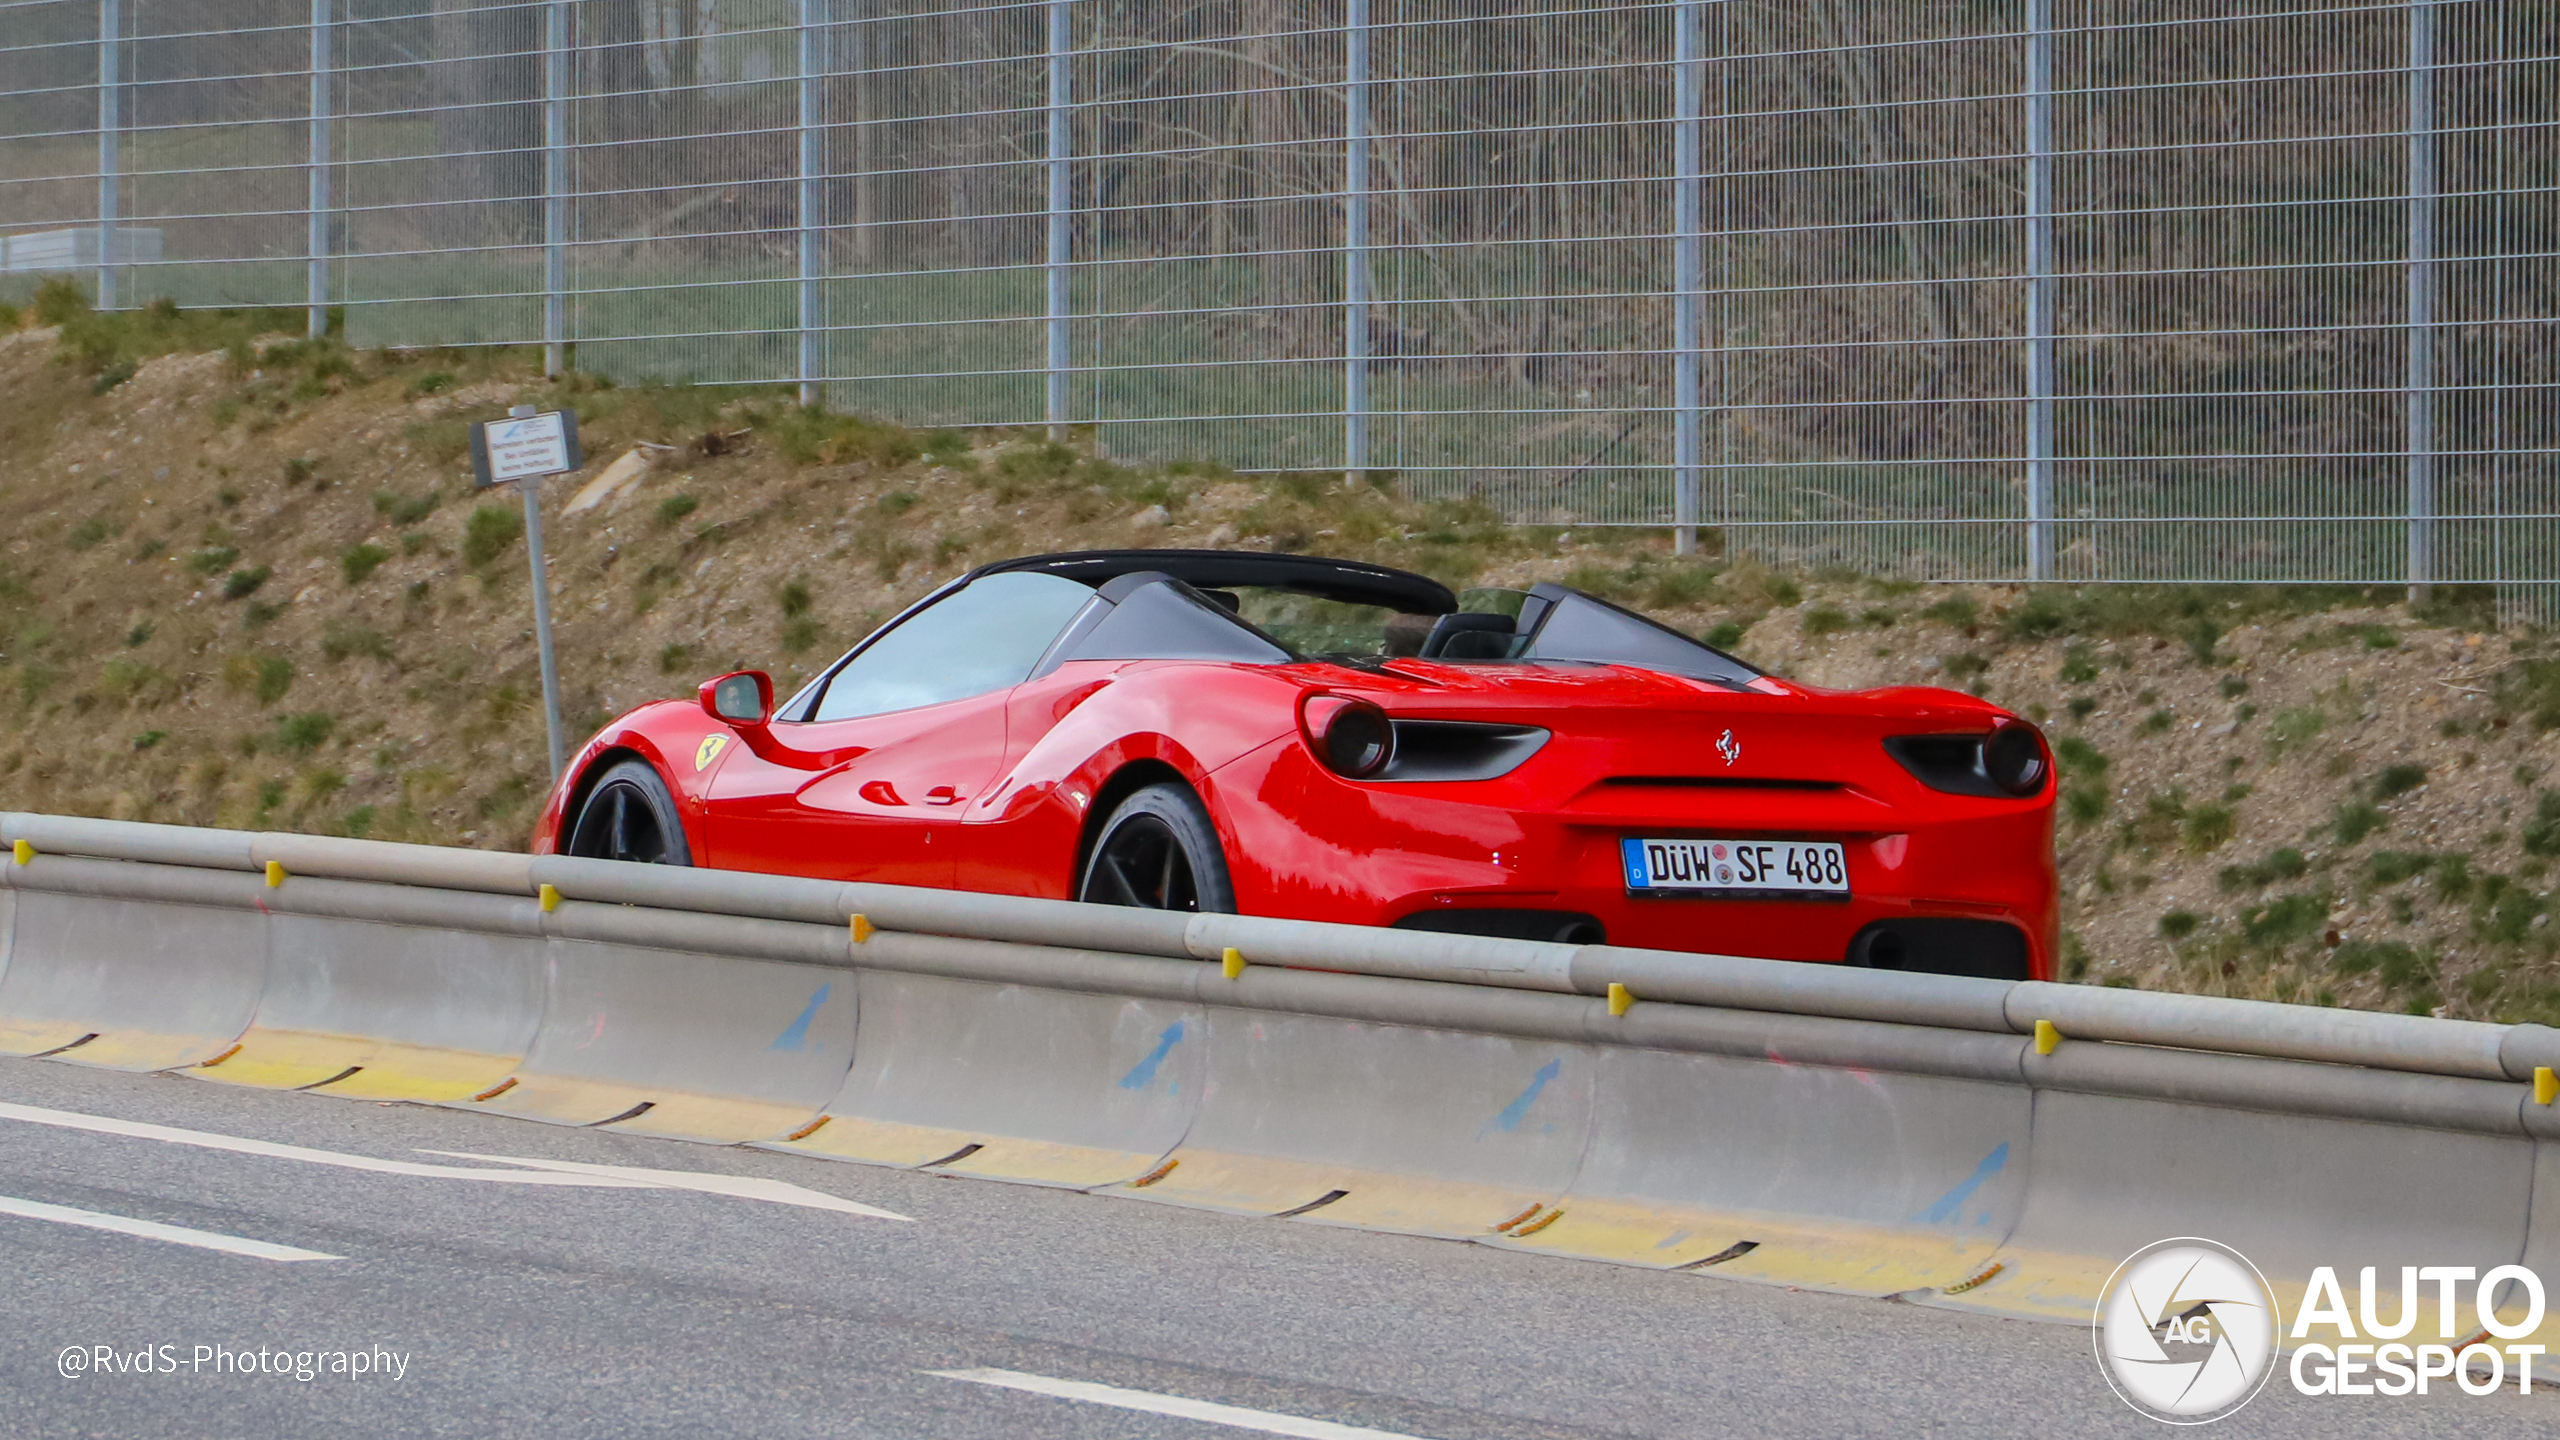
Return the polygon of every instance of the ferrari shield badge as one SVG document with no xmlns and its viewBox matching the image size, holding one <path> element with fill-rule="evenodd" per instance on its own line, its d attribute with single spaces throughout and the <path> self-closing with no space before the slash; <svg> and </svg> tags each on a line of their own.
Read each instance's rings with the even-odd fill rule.
<svg viewBox="0 0 2560 1440">
<path fill-rule="evenodd" d="M 712 735 L 703 739 L 696 751 L 695 766 L 697 772 L 705 770 L 716 760 L 726 747 L 729 737 L 725 735 Z"/>
</svg>

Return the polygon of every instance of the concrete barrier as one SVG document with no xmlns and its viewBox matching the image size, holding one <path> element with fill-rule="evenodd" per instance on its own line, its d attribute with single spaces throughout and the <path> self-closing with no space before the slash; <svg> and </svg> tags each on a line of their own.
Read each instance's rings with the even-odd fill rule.
<svg viewBox="0 0 2560 1440">
<path fill-rule="evenodd" d="M 1181 1141 L 1200 1099 L 1207 1037 L 1199 1007 L 1164 1000 L 1090 994 L 870 970 L 860 975 L 860 1021 L 851 1072 L 819 1123 L 772 1146 L 867 1163 L 1084 1189 L 1147 1175 Z"/>
<path fill-rule="evenodd" d="M 429 928 L 415 918 L 400 924 L 282 911 L 283 900 L 319 910 L 351 888 L 339 881 L 289 881 L 269 917 L 269 966 L 254 1020 L 235 1049 L 192 1071 L 205 1079 L 272 1088 L 320 1089 L 355 1098 L 443 1101 L 466 1099 L 505 1081 L 525 1058 L 543 1012 L 545 956 L 534 902 L 467 893 L 442 896 L 437 907 L 445 919 L 470 918 L 474 928 Z"/>
<path fill-rule="evenodd" d="M 0 1055 L 56 1057 L 106 1068 L 150 1071 L 192 1065 L 220 1054 L 234 1043 L 252 1020 L 263 985 L 267 950 L 261 880 L 232 872 L 41 856 L 31 864 L 10 866 L 15 898 L 7 968 L 0 972 Z M 105 905 L 91 898 L 102 894 L 116 897 Z"/>
<path fill-rule="evenodd" d="M 726 1143 L 778 1138 L 807 1125 L 841 1091 L 852 1057 L 857 1011 L 854 974 L 839 967 L 729 956 L 714 961 L 684 947 L 687 917 L 648 917 L 590 905 L 554 916 L 545 942 L 541 1023 L 522 1061 L 506 1080 L 455 1105 L 559 1123 Z M 748 946 L 807 952 L 816 938 L 771 922 L 731 921 L 724 927 Z"/>
<path fill-rule="evenodd" d="M 2161 1238 L 2207 1235 L 2251 1256 L 2291 1314 L 2314 1266 L 2375 1267 L 2394 1291 L 2401 1265 L 2514 1264 L 2526 1247 L 2534 1158 L 2524 1116 L 2530 1091 L 2513 1083 L 2121 1045 L 2067 1043 L 2021 1062 L 2037 1104 L 2029 1207 L 1981 1282 L 1939 1302 L 2033 1318 L 2085 1321 L 2115 1260 Z"/>
<path fill-rule="evenodd" d="M 1213 1006 L 1205 1012 L 1207 1051 L 1201 1101 L 1188 1133 L 1161 1166 L 1111 1192 L 1163 1203 L 1405 1233 L 1472 1239 L 1492 1234 L 1506 1221 L 1554 1200 L 1570 1184 L 1588 1132 L 1595 1064 L 1589 1046 L 1553 1041 Z"/>
<path fill-rule="evenodd" d="M 2545 1280 L 2546 1308 L 2543 1325 L 2517 1343 L 2543 1343 L 2548 1354 L 2560 1354 L 2560 1282 L 2560 1242 L 2560 1117 L 2548 1117 L 2553 1122 L 2542 1127 L 2535 1144 L 2535 1169 L 2526 1248 L 2520 1262 Z M 2521 1295 L 2502 1307 L 2502 1316 L 2511 1326 L 2523 1320 Z"/>
<path fill-rule="evenodd" d="M 1891 972 L 1604 946 L 1579 947 L 1236 916 L 1187 916 L 1034 899 L 681 868 L 0 812 L 0 843 L 26 838 L 40 851 L 206 868 L 260 870 L 272 859 L 290 874 L 531 895 L 547 885 L 572 899 L 728 916 L 837 926 L 856 913 L 880 930 L 1131 955 L 1219 960 L 1230 947 L 1256 965 L 1294 966 L 1457 984 L 1602 995 L 1614 984 L 1653 1002 L 2028 1035 L 2043 1020 L 2072 1037 L 2526 1082 L 2537 1067 L 2560 1068 L 2560 1031 L 2537 1025 L 2497 1026 L 2206 997 Z"/>
<path fill-rule="evenodd" d="M 2263 1004 L 1211 916 L 1199 917 L 778 877 L 6 815 L 0 836 L 36 844 L 31 862 L 0 865 L 0 1051 L 339 1093 L 443 1100 L 466 1108 L 1034 1183 L 1242 1214 L 1468 1239 L 1488 1245 L 2079 1324 L 2123 1256 L 2169 1234 L 2206 1234 L 2251 1254 L 2293 1307 L 2313 1265 L 2377 1266 L 2391 1287 L 2402 1264 L 2560 1267 L 2560 1108 L 2535 1099 L 2535 1068 L 2560 1065 L 2560 1032 Z"/>
<path fill-rule="evenodd" d="M 1948 1307 L 2070 1323 L 2089 1323 L 2102 1285 L 2125 1256 L 2164 1237 L 2205 1236 L 2240 1250 L 2267 1276 L 2286 1315 L 2297 1315 L 2313 1266 L 2336 1266 L 2353 1297 L 2358 1267 L 2376 1265 L 2384 1291 L 2396 1294 L 2402 1265 L 2489 1267 L 2517 1262 L 2525 1252 L 2536 1161 L 2532 1142 L 2514 1136 L 2041 1089 L 2034 1095 L 2034 1136 L 2027 1155 L 2027 1199 L 2015 1229 L 1967 1286 L 1912 1298 Z"/>
<path fill-rule="evenodd" d="M 16 891 L 6 884 L 12 866 L 0 862 L 0 983 L 4 983 L 14 945 L 16 902 Z"/>
<path fill-rule="evenodd" d="M 898 886 L 835 882 L 733 871 L 635 865 L 551 855 L 533 859 L 528 876 L 535 885 L 550 884 L 566 898 L 797 922 L 840 925 L 859 912 L 878 930 L 1107 950 L 1122 953 L 1183 957 L 1186 916 L 1126 908 Z"/>
<path fill-rule="evenodd" d="M 1571 1185 L 1547 1214 L 1530 1217 L 1487 1243 L 1620 1263 L 1874 1296 L 1958 1284 L 1981 1268 L 2014 1226 L 2024 1202 L 2032 1114 L 2029 1093 L 2016 1083 L 1896 1073 L 1793 1061 L 1610 1047 L 1599 1052 L 1592 1139 Z M 2018 1042 L 1982 1039 L 2007 1048 L 2013 1077 Z"/>
</svg>

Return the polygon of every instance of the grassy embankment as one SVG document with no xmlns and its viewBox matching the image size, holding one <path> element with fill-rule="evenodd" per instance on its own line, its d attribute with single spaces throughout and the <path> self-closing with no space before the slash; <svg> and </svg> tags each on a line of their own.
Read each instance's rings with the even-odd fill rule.
<svg viewBox="0 0 2560 1440">
<path fill-rule="evenodd" d="M 293 338 L 291 313 L 154 311 L 98 317 L 56 290 L 0 330 L 0 712 L 0 807 L 500 846 L 522 844 L 545 779 L 519 512 L 469 491 L 465 425 L 520 401 L 577 408 L 596 469 L 636 447 L 652 464 L 616 501 L 568 516 L 576 483 L 556 483 L 547 526 L 572 727 L 735 666 L 766 666 L 787 687 L 929 585 L 972 563 L 1035 550 L 1150 544 L 1285 548 L 1381 560 L 1463 585 L 1557 578 L 1643 607 L 1782 673 L 1822 685 L 1952 684 L 2044 721 L 2066 770 L 2060 844 L 2071 974 L 2090 981 L 2495 1018 L 2560 1020 L 2550 868 L 2560 857 L 2560 647 L 2536 632 L 2497 633 L 2478 594 L 2413 615 L 2389 593 L 2330 588 L 1968 588 L 1842 574 L 1784 575 L 1747 560 L 1672 558 L 1656 535 L 1510 527 L 1466 504 L 1414 505 L 1385 488 L 1319 475 L 1238 477 L 1212 466 L 1124 466 L 1019 433 L 915 431 L 797 408 L 777 393 L 547 381 L 521 352 L 365 352 Z"/>
</svg>

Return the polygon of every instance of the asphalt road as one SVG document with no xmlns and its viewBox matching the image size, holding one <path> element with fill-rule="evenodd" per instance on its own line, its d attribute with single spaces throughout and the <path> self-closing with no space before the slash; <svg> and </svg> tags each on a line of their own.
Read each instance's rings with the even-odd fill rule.
<svg viewBox="0 0 2560 1440">
<path fill-rule="evenodd" d="M 2114 1398 L 2094 1364 L 2089 1332 L 1288 1222 L 1243 1220 L 1081 1195 L 459 1113 L 105 1072 L 54 1062 L 0 1060 L 0 1436 L 345 1436 L 1160 1437 L 1177 1440 L 1273 1433 L 1354 1439 L 1303 1421 L 1437 1440 L 1634 1436 L 2167 1435 Z M 2560 1398 L 2528 1397 L 2301 1398 L 2279 1377 L 2216 1436 L 2493 1436 L 2560 1433 Z M 433 1151 L 786 1182 L 781 1201 L 681 1188 L 502 1183 L 399 1166 L 502 1168 Z M 389 1374 L 242 1374 L 215 1367 L 258 1350 L 399 1356 Z M 82 1213 L 198 1231 L 179 1240 L 97 1229 Z M 202 1246 L 240 1240 L 338 1257 L 295 1261 Z M 199 1131 L 195 1139 L 105 1130 L 63 1114 Z M 303 1148 L 338 1158 L 211 1147 L 204 1135 Z M 1217 1422 L 1161 1412 L 1188 1402 L 1227 1406 Z M 103 1345 L 105 1369 L 64 1375 L 66 1348 L 93 1366 Z M 909 1219 L 819 1208 L 831 1196 Z"/>
</svg>

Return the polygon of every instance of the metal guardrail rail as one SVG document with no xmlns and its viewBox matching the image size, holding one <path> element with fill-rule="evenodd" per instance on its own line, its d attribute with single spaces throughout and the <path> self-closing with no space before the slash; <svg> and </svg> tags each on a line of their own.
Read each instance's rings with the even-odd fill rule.
<svg viewBox="0 0 2560 1440">
<path fill-rule="evenodd" d="M 1858 970 L 1729 956 L 1511 940 L 1231 915 L 1177 915 L 1038 899 L 703 869 L 682 869 L 273 832 L 259 833 L 15 813 L 0 815 L 0 844 L 24 842 L 36 852 L 195 867 L 390 883 L 497 894 L 568 899 L 844 927 L 859 914 L 871 930 L 1219 962 L 1232 949 L 1254 964 L 1603 997 L 1615 983 L 1643 1000 L 2032 1036 L 2042 1020 L 2064 1037 L 2529 1083 L 2539 1068 L 2560 1069 L 2560 1029 L 2059 984 Z"/>
<path fill-rule="evenodd" d="M 2038 983 L 2020 984 L 1597 946 L 1579 947 L 375 842 L 0 814 L 0 1053 L 468 1108 L 1333 1223 L 2046 1318 L 2080 1319 L 2116 1260 L 2166 1233 L 2210 1234 L 2244 1248 L 2296 1299 L 2312 1265 L 2560 1262 L 2560 1031 Z"/>
</svg>

